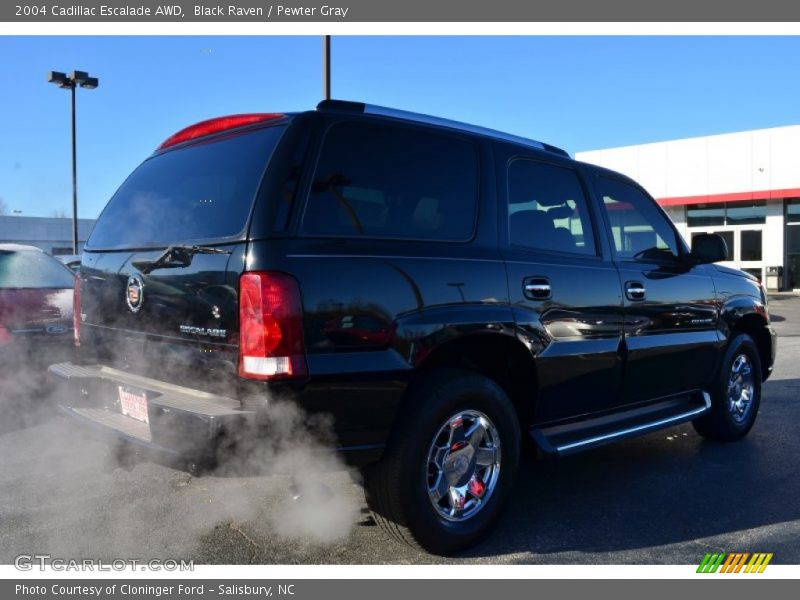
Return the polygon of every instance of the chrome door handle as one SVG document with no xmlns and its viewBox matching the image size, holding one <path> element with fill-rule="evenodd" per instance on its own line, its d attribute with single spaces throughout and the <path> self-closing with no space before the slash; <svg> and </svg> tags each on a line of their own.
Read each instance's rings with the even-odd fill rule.
<svg viewBox="0 0 800 600">
<path fill-rule="evenodd" d="M 626 296 L 629 300 L 633 301 L 637 301 L 644 300 L 646 296 L 646 289 L 641 283 L 637 282 L 627 282 L 625 286 Z"/>
<path fill-rule="evenodd" d="M 537 300 L 542 300 L 549 299 L 552 294 L 551 286 L 548 280 L 543 278 L 531 278 L 525 282 L 524 286 L 525 296 L 530 299 Z"/>
</svg>

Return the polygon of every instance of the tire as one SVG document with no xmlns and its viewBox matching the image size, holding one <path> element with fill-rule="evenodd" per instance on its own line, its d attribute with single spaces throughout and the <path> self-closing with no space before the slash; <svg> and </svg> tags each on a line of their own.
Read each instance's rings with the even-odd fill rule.
<svg viewBox="0 0 800 600">
<path fill-rule="evenodd" d="M 447 555 L 466 548 L 477 541 L 487 531 L 501 511 L 511 491 L 519 463 L 520 429 L 516 412 L 506 393 L 493 381 L 479 374 L 453 369 L 433 370 L 416 384 L 410 386 L 384 457 L 365 473 L 365 489 L 367 502 L 378 525 L 396 540 L 435 554 Z"/>
<path fill-rule="evenodd" d="M 714 441 L 729 442 L 737 441 L 747 435 L 754 424 L 758 413 L 761 397 L 762 369 L 758 350 L 752 338 L 747 334 L 739 333 L 730 341 L 711 392 L 711 411 L 692 422 L 694 427 L 701 436 Z M 744 401 L 745 396 L 749 397 L 748 401 Z"/>
</svg>

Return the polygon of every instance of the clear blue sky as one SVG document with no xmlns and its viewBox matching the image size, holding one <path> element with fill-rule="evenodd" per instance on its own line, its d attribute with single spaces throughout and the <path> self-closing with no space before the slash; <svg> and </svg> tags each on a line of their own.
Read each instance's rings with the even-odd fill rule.
<svg viewBox="0 0 800 600">
<path fill-rule="evenodd" d="M 645 142 L 800 123 L 800 77 L 797 72 L 800 38 L 786 37 L 335 37 L 333 41 L 333 96 L 338 98 L 360 100 L 471 122 L 546 141 L 571 152 Z M 68 92 L 46 83 L 47 70 L 87 70 L 101 78 L 98 90 L 78 90 L 79 215 L 94 218 L 128 173 L 171 133 L 198 120 L 229 113 L 312 109 L 321 97 L 321 42 L 319 37 L 175 37 L 0 37 L 0 134 L 0 195 L 9 209 L 40 216 L 71 211 L 71 191 Z"/>
</svg>

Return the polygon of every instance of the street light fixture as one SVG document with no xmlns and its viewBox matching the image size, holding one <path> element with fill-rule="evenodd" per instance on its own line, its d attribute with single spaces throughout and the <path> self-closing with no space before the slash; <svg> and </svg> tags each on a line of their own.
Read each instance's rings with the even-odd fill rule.
<svg viewBox="0 0 800 600">
<path fill-rule="evenodd" d="M 68 77 L 64 72 L 50 71 L 48 75 L 48 82 L 53 83 L 63 89 L 69 89 L 71 93 L 71 122 L 72 156 L 73 218 L 72 230 L 73 254 L 78 254 L 78 231 L 77 208 L 77 173 L 76 150 L 76 125 L 75 92 L 77 86 L 87 89 L 96 89 L 99 84 L 98 78 L 89 76 L 88 72 L 80 71 L 73 71 Z"/>
</svg>

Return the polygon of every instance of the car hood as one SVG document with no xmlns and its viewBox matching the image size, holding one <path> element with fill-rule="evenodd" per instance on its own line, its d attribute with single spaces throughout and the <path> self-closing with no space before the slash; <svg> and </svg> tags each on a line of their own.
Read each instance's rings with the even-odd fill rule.
<svg viewBox="0 0 800 600">
<path fill-rule="evenodd" d="M 738 269 L 716 264 L 713 264 L 714 268 L 718 271 L 724 274 L 734 276 L 742 277 L 753 281 L 758 282 L 757 278 L 751 274 Z"/>
</svg>

